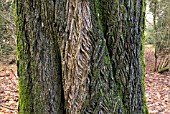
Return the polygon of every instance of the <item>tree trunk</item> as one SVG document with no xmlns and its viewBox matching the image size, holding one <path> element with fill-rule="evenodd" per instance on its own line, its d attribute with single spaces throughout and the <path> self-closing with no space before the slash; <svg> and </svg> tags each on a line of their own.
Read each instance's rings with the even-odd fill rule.
<svg viewBox="0 0 170 114">
<path fill-rule="evenodd" d="M 139 114 L 148 113 L 147 110 L 145 98 L 144 79 L 144 58 L 143 51 L 144 51 L 143 47 L 144 39 L 145 19 L 145 4 L 146 4 L 144 0 L 134 0 L 136 1 L 128 0 L 118 0 L 120 1 L 116 1 L 109 3 L 108 8 L 109 15 L 108 18 L 107 23 L 107 27 L 108 31 L 106 35 L 107 44 L 109 51 L 109 53 L 111 60 L 113 71 L 113 72 L 120 95 L 125 108 L 128 114 Z"/>
<path fill-rule="evenodd" d="M 64 104 L 62 81 L 61 73 L 62 75 L 61 62 L 61 57 L 59 47 L 57 40 L 57 37 L 54 26 L 54 11 L 54 4 L 51 3 L 51 1 L 42 2 L 41 0 L 18 0 L 16 3 L 17 10 L 16 12 L 17 16 L 16 20 L 17 30 L 17 49 L 18 61 L 17 61 L 19 81 L 19 113 L 22 114 L 62 114 L 64 110 Z"/>
<path fill-rule="evenodd" d="M 95 0 L 49 0 L 44 1 L 40 0 L 24 0 L 16 0 L 16 8 L 17 40 L 18 69 L 19 81 L 19 113 L 30 114 L 34 113 L 37 114 L 60 114 L 64 113 L 69 114 L 99 114 L 148 114 L 147 110 L 144 91 L 144 74 L 143 49 L 142 44 L 144 28 L 145 8 L 145 2 L 141 0 L 137 0 L 133 2 L 130 0 L 115 1 Z"/>
</svg>

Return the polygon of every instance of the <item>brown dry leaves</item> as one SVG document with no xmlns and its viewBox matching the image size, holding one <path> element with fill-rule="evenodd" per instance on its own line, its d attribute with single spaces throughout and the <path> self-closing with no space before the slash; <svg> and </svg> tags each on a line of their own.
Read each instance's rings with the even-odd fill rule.
<svg viewBox="0 0 170 114">
<path fill-rule="evenodd" d="M 6 66 L 0 65 L 0 114 L 17 114 L 18 112 L 17 108 L 18 106 L 17 107 L 18 101 L 18 77 L 16 75 L 16 65 L 10 65 Z"/>
<path fill-rule="evenodd" d="M 146 98 L 148 107 L 150 114 L 170 114 L 170 71 L 166 72 L 165 72 L 162 74 L 155 72 L 153 72 L 154 66 L 154 51 L 153 49 L 151 50 L 146 49 L 145 52 L 146 70 Z"/>
<path fill-rule="evenodd" d="M 155 73 L 150 73 L 146 75 L 146 95 L 148 106 L 150 113 L 151 114 L 170 114 L 170 73 L 163 74 Z"/>
</svg>

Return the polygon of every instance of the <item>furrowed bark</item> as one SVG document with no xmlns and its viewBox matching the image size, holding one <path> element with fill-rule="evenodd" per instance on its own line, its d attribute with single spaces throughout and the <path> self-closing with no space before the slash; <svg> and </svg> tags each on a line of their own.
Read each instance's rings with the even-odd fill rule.
<svg viewBox="0 0 170 114">
<path fill-rule="evenodd" d="M 92 38 L 91 40 L 86 32 L 91 31 L 92 27 L 90 11 L 89 6 L 89 2 L 85 0 L 83 1 L 75 0 L 68 0 L 66 8 L 67 6 L 66 12 L 68 13 L 66 21 L 66 25 L 64 37 L 62 45 L 62 57 L 63 79 L 64 87 L 65 101 L 66 112 L 72 114 L 80 114 L 83 106 L 85 104 L 85 100 L 88 93 L 89 78 L 88 75 L 90 71 L 90 60 L 92 52 Z"/>
<path fill-rule="evenodd" d="M 96 8 L 95 6 L 97 2 L 84 0 L 85 1 L 80 1 L 67 1 L 67 5 L 68 9 L 66 11 L 67 17 L 66 22 L 67 22 L 65 30 L 65 34 L 61 41 L 63 41 L 62 46 L 63 75 L 63 79 L 65 94 L 65 101 L 66 113 L 74 114 L 91 113 L 123 113 L 123 106 L 113 78 L 112 68 L 110 63 L 110 59 L 108 53 L 105 40 L 103 36 L 100 32 L 100 28 L 98 22 Z M 92 23 L 92 17 L 94 21 Z"/>
<path fill-rule="evenodd" d="M 18 68 L 19 84 L 19 114 L 31 114 L 35 113 L 35 114 L 39 113 L 44 114 L 58 113 L 62 114 L 64 110 L 64 100 L 63 95 L 62 84 L 61 73 L 62 75 L 61 66 L 61 57 L 59 47 L 57 42 L 57 38 L 54 32 L 54 28 L 53 24 L 54 20 L 54 15 L 50 13 L 54 12 L 54 5 L 53 1 L 48 1 L 44 2 L 40 0 L 33 1 L 27 0 L 19 0 L 15 3 L 17 8 L 16 13 L 17 35 L 17 48 L 18 60 L 17 64 Z"/>
<path fill-rule="evenodd" d="M 19 87 L 19 113 L 22 114 L 74 114 L 125 114 L 148 114 L 144 96 L 144 74 L 143 49 L 142 45 L 144 28 L 145 4 L 144 0 L 111 0 L 109 1 L 103 0 L 32 0 L 16 0 L 16 4 L 17 44 Z"/>
<path fill-rule="evenodd" d="M 148 113 L 147 107 L 146 106 L 145 95 L 144 74 L 145 73 L 144 68 L 143 48 L 145 20 L 145 4 L 146 4 L 144 0 L 122 0 L 120 1 L 114 1 L 109 3 L 108 8 L 109 14 L 107 23 L 108 27 L 108 32 L 106 36 L 107 44 L 109 50 L 109 54 L 111 58 L 112 66 L 118 89 L 120 93 L 122 101 L 123 101 L 124 107 L 126 109 L 126 113 L 131 114 L 141 114 Z"/>
</svg>

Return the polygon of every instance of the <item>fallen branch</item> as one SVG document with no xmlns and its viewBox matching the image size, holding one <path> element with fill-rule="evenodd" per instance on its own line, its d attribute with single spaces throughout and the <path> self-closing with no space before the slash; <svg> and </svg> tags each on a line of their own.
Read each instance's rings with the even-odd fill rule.
<svg viewBox="0 0 170 114">
<path fill-rule="evenodd" d="M 13 69 L 10 69 L 11 73 L 15 76 L 16 79 L 18 79 L 17 75 L 15 74 Z"/>
<path fill-rule="evenodd" d="M 162 72 L 166 71 L 170 69 L 170 64 L 169 66 L 162 68 L 158 70 L 158 73 L 164 73 Z"/>
</svg>

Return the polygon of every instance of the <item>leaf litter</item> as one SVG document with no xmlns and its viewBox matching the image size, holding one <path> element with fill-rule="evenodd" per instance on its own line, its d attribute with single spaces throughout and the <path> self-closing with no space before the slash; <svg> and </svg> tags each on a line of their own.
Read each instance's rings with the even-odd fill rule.
<svg viewBox="0 0 170 114">
<path fill-rule="evenodd" d="M 17 68 L 15 64 L 11 65 L 7 65 L 1 64 L 0 67 L 0 114 L 18 114 L 18 78 L 16 74 L 17 74 Z"/>
<path fill-rule="evenodd" d="M 146 70 L 146 77 L 145 81 L 146 87 L 146 99 L 148 107 L 150 114 L 170 114 L 170 71 L 165 71 L 165 72 L 161 74 L 156 72 L 153 72 L 154 66 L 154 50 L 147 50 L 146 48 L 145 52 Z"/>
</svg>

